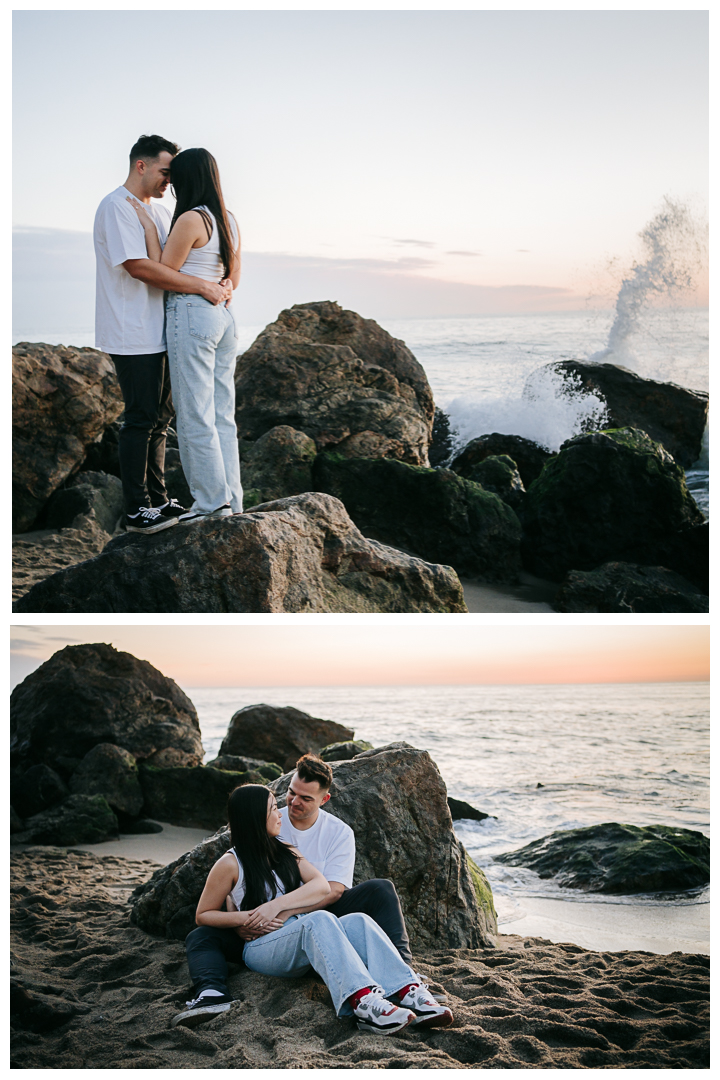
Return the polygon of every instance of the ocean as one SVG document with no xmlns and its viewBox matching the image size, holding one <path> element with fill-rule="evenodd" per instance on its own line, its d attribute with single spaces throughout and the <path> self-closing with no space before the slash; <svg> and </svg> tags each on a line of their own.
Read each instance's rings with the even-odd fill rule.
<svg viewBox="0 0 720 1080">
<path fill-rule="evenodd" d="M 186 689 L 198 711 L 207 761 L 216 756 L 234 711 L 252 704 L 291 705 L 318 717 L 344 724 L 376 747 L 401 740 L 431 753 L 450 794 L 493 816 L 481 822 L 461 821 L 454 824 L 458 837 L 489 878 L 502 922 L 511 923 L 522 903 L 558 901 L 606 906 L 608 918 L 614 920 L 618 905 L 652 917 L 652 909 L 672 916 L 675 938 L 695 938 L 708 918 L 709 888 L 661 898 L 649 894 L 610 898 L 562 888 L 527 869 L 503 866 L 494 861 L 494 855 L 515 849 L 553 831 L 614 821 L 636 825 L 662 824 L 698 830 L 709 836 L 709 688 L 705 683 L 591 685 Z"/>
</svg>

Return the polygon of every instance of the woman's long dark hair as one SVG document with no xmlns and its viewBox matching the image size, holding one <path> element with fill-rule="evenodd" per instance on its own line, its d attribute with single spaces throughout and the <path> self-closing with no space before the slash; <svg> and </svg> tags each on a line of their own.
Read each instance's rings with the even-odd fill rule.
<svg viewBox="0 0 720 1080">
<path fill-rule="evenodd" d="M 228 818 L 233 846 L 244 872 L 245 894 L 240 906 L 240 910 L 251 910 L 277 895 L 277 888 L 273 873 L 279 877 L 288 893 L 302 884 L 297 862 L 297 858 L 286 844 L 267 833 L 267 826 L 269 791 L 267 787 L 255 784 L 245 784 L 233 790 L 228 799 Z"/>
<path fill-rule="evenodd" d="M 221 259 L 223 263 L 225 277 L 229 277 L 232 271 L 235 250 L 237 245 L 233 241 L 226 208 L 224 203 L 216 159 L 204 148 L 191 148 L 180 153 L 172 159 L 170 166 L 170 181 L 174 189 L 177 202 L 171 225 L 171 229 L 181 214 L 205 205 L 213 213 L 217 224 Z M 206 213 L 199 211 L 205 223 L 209 240 L 212 234 L 211 221 Z"/>
</svg>

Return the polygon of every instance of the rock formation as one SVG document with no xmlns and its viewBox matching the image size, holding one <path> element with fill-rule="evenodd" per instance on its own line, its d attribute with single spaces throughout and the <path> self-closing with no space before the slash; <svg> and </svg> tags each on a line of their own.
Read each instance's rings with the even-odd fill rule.
<svg viewBox="0 0 720 1080">
<path fill-rule="evenodd" d="M 587 891 L 617 894 L 686 890 L 709 883 L 710 840 L 701 833 L 690 829 L 657 825 L 642 827 L 613 823 L 555 832 L 514 851 L 496 856 L 496 860 L 506 865 L 526 866 L 536 871 L 541 878 L 554 877 L 558 885 Z"/>
<path fill-rule="evenodd" d="M 354 732 L 342 725 L 313 717 L 306 713 L 293 707 L 276 707 L 263 704 L 244 707 L 234 714 L 220 748 L 220 755 L 241 755 L 278 763 L 287 771 L 293 770 L 297 759 L 307 752 L 316 753 L 330 741 L 352 740 Z"/>
<path fill-rule="evenodd" d="M 351 759 L 368 750 L 374 749 L 371 743 L 364 740 L 352 740 L 350 741 L 338 742 L 332 743 L 322 748 L 318 751 L 318 755 L 326 762 L 332 762 Z"/>
<path fill-rule="evenodd" d="M 322 453 L 316 460 L 313 473 L 316 488 L 340 499 L 354 522 L 364 534 L 414 553 L 422 558 L 449 565 L 459 573 L 479 576 L 488 581 L 515 582 L 520 568 L 520 524 L 513 510 L 496 496 L 447 469 L 426 469 L 387 459 L 348 459 L 337 453 Z"/>
<path fill-rule="evenodd" d="M 99 743 L 86 754 L 70 778 L 70 789 L 74 794 L 95 795 L 102 795 L 110 806 L 115 810 L 134 817 L 140 813 L 143 805 L 143 794 L 140 784 L 136 759 L 131 753 L 111 743 Z"/>
<path fill-rule="evenodd" d="M 317 451 L 314 441 L 302 432 L 288 426 L 279 426 L 271 429 L 250 445 L 241 445 L 242 479 L 244 493 L 243 506 L 247 510 L 258 504 L 307 492 L 313 490 L 312 467 Z"/>
<path fill-rule="evenodd" d="M 14 765 L 25 768 L 41 762 L 60 769 L 65 761 L 71 773 L 91 749 L 101 743 L 111 743 L 127 751 L 136 758 L 157 765 L 196 765 L 202 760 L 203 751 L 197 714 L 191 701 L 176 684 L 147 662 L 105 644 L 67 646 L 56 653 L 14 689 L 11 698 L 11 758 Z"/>
<path fill-rule="evenodd" d="M 429 564 L 364 538 L 336 499 L 315 492 L 262 505 L 245 514 L 174 527 L 151 536 L 127 535 L 112 540 L 97 558 L 60 572 L 36 585 L 13 606 L 17 612 L 465 612 L 461 585 L 455 573 L 447 567 Z"/>
<path fill-rule="evenodd" d="M 288 425 L 310 436 L 319 448 L 334 447 L 367 432 L 379 451 L 415 464 L 426 465 L 434 411 L 431 391 L 423 369 L 403 343 L 394 339 L 375 323 L 330 302 L 297 305 L 280 313 L 239 359 L 236 372 L 238 430 L 240 438 L 255 440 L 278 425 Z"/>
<path fill-rule="evenodd" d="M 464 801 L 448 796 L 448 804 L 453 822 L 454 820 L 470 820 L 481 821 L 493 816 L 481 811 Z"/>
<path fill-rule="evenodd" d="M 12 844 L 28 843 L 67 846 L 78 844 L 98 843 L 118 837 L 118 820 L 103 796 L 74 794 L 70 796 L 61 804 L 46 810 L 25 820 L 22 831 L 12 833 Z"/>
<path fill-rule="evenodd" d="M 465 851 L 455 838 L 447 804 L 445 785 L 429 755 L 404 744 L 393 744 L 336 764 L 332 796 L 326 808 L 355 828 L 356 852 L 355 883 L 377 876 L 393 879 L 402 902 L 411 945 L 415 948 L 477 947 L 489 943 L 497 930 L 490 887 L 479 870 L 472 876 Z M 193 928 L 195 907 L 212 864 L 230 847 L 229 832 L 222 831 L 158 872 L 133 894 L 132 922 L 150 933 L 182 939 Z M 284 795 L 292 775 L 288 773 L 270 786 L 278 796 Z"/>
<path fill-rule="evenodd" d="M 199 766 L 192 768 L 157 768 L 140 764 L 140 782 L 144 798 L 144 813 L 150 817 L 174 825 L 215 830 L 227 824 L 227 797 L 234 788 L 245 783 L 267 783 L 266 778 L 254 770 L 237 772 Z"/>
<path fill-rule="evenodd" d="M 515 463 L 526 488 L 539 476 L 545 464 L 554 454 L 535 443 L 520 436 L 496 433 L 491 433 L 472 439 L 453 460 L 450 467 L 456 472 L 467 479 L 473 479 L 472 470 L 488 457 L 507 456 Z"/>
<path fill-rule="evenodd" d="M 609 562 L 591 571 L 570 571 L 553 600 L 553 607 L 557 612 L 640 613 L 663 612 L 705 613 L 709 611 L 709 599 L 699 589 L 680 575 L 663 567 L 653 567 L 617 562 Z"/>
<path fill-rule="evenodd" d="M 90 348 L 71 348 L 41 344 L 21 343 L 13 347 L 13 530 L 23 532 L 32 526 L 44 504 L 65 479 L 79 467 L 89 446 L 101 436 L 106 426 L 121 415 L 123 404 L 112 361 L 107 355 Z"/>
<path fill-rule="evenodd" d="M 228 754 L 221 754 L 216 758 L 205 763 L 205 767 L 234 772 L 245 772 L 252 771 L 258 773 L 263 778 L 262 782 L 276 779 L 283 773 L 283 769 L 274 762 L 268 762 L 257 758 Z"/>
<path fill-rule="evenodd" d="M 541 576 L 560 581 L 568 570 L 591 570 L 608 561 L 637 562 L 646 565 L 662 565 L 657 549 L 669 539 L 702 524 L 704 519 L 687 490 L 683 472 L 663 447 L 653 442 L 644 432 L 630 428 L 581 435 L 564 443 L 559 454 L 547 463 L 540 477 L 528 487 L 523 519 L 523 554 L 527 568 Z"/>
</svg>

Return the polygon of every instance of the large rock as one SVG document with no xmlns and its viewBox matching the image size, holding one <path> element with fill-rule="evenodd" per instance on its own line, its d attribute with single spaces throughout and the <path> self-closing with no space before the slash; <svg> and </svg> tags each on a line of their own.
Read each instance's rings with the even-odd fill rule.
<svg viewBox="0 0 720 1080">
<path fill-rule="evenodd" d="M 539 476 L 546 462 L 553 456 L 551 452 L 531 441 L 520 436 L 497 433 L 490 433 L 472 439 L 453 460 L 450 467 L 460 475 L 468 479 L 473 479 L 473 469 L 488 457 L 507 456 L 515 463 L 525 488 Z"/>
<path fill-rule="evenodd" d="M 332 743 L 322 748 L 318 751 L 318 755 L 326 762 L 332 762 L 351 759 L 366 751 L 374 749 L 371 743 L 364 740 L 351 740 Z"/>
<path fill-rule="evenodd" d="M 56 531 L 42 529 L 13 536 L 12 550 L 13 600 L 18 601 L 33 587 L 59 571 L 86 561 L 100 553 L 111 539 L 111 535 L 99 526 L 94 518 L 81 516 L 75 519 L 77 526 Z"/>
<path fill-rule="evenodd" d="M 312 477 L 312 467 L 317 451 L 314 441 L 302 432 L 288 426 L 281 425 L 268 431 L 249 447 L 242 449 L 242 478 L 244 494 L 243 505 L 246 510 L 258 504 L 313 490 Z"/>
<path fill-rule="evenodd" d="M 131 753 L 111 743 L 99 743 L 90 750 L 82 760 L 70 779 L 70 789 L 75 794 L 102 795 L 111 807 L 115 810 L 134 817 L 139 814 L 143 804 L 143 794 L 140 784 L 136 759 Z"/>
<path fill-rule="evenodd" d="M 458 577 L 449 567 L 432 565 L 364 538 L 338 500 L 314 492 L 262 505 L 242 515 L 174 527 L 151 536 L 127 535 L 114 539 L 97 558 L 63 571 L 34 586 L 13 608 L 18 612 L 460 612 L 467 611 Z"/>
<path fill-rule="evenodd" d="M 567 360 L 553 363 L 547 366 L 586 391 L 603 397 L 608 407 L 607 426 L 611 428 L 634 427 L 643 430 L 655 441 L 663 445 L 679 464 L 687 468 L 699 459 L 708 413 L 708 394 L 690 390 L 675 384 L 641 377 L 628 369 L 618 365 L 576 360 Z"/>
<path fill-rule="evenodd" d="M 340 724 L 316 718 L 294 707 L 276 707 L 262 704 L 242 708 L 233 715 L 226 735 L 220 748 L 220 755 L 240 755 L 278 763 L 286 770 L 292 770 L 298 758 L 309 752 L 316 753 L 330 742 L 353 739 L 354 732 Z"/>
<path fill-rule="evenodd" d="M 428 754 L 402 743 L 370 751 L 335 766 L 332 796 L 326 808 L 355 830 L 356 846 L 355 884 L 377 876 L 393 879 L 401 899 L 411 944 L 415 949 L 472 948 L 492 944 L 492 936 L 497 930 L 490 889 L 482 872 L 471 868 L 465 851 L 454 835 L 443 780 Z M 132 922 L 148 932 L 182 939 L 194 925 L 194 912 L 211 866 L 230 846 L 230 834 L 224 830 L 156 873 L 133 893 Z M 284 795 L 291 778 L 290 773 L 269 786 L 279 796 Z"/>
<path fill-rule="evenodd" d="M 43 510 L 38 524 L 43 527 L 55 529 L 70 528 L 84 528 L 88 519 L 94 520 L 99 528 L 112 536 L 124 511 L 122 484 L 119 478 L 106 473 L 85 471 L 75 475 L 53 494 Z"/>
<path fill-rule="evenodd" d="M 89 348 L 80 349 L 22 342 L 12 348 L 13 386 L 13 527 L 15 531 L 25 531 L 31 527 L 45 503 L 62 482 L 80 466 L 90 445 L 100 437 L 106 426 L 116 419 L 123 410 L 123 403 L 113 364 L 108 355 Z"/>
<path fill-rule="evenodd" d="M 256 439 L 277 425 L 288 425 L 309 435 L 321 449 L 340 445 L 364 432 L 375 436 L 376 453 L 384 452 L 414 464 L 426 464 L 434 411 L 431 391 L 423 369 L 403 343 L 393 338 L 377 324 L 331 302 L 296 305 L 280 314 L 238 360 L 236 375 L 238 432 L 241 439 Z"/>
<path fill-rule="evenodd" d="M 485 491 L 495 494 L 511 507 L 516 513 L 520 514 L 524 505 L 526 492 L 518 469 L 514 461 L 507 455 L 490 455 L 470 469 L 466 478 L 480 485 Z"/>
<path fill-rule="evenodd" d="M 520 568 L 520 524 L 515 512 L 499 498 L 448 469 L 426 469 L 387 459 L 348 459 L 337 453 L 322 453 L 316 460 L 313 473 L 316 489 L 334 495 L 342 501 L 352 519 L 364 534 L 414 553 L 422 558 L 452 566 L 457 572 L 480 577 L 488 581 L 515 582 Z"/>
<path fill-rule="evenodd" d="M 11 786 L 10 795 L 12 804 L 23 819 L 41 812 L 62 801 L 69 793 L 68 787 L 55 770 L 45 764 L 31 766 L 28 770 L 11 769 Z"/>
<path fill-rule="evenodd" d="M 158 768 L 140 764 L 140 781 L 144 797 L 144 813 L 152 818 L 178 826 L 216 830 L 227 823 L 227 797 L 234 788 L 246 783 L 267 783 L 266 779 L 258 771 L 235 772 L 200 766 L 192 768 Z"/>
<path fill-rule="evenodd" d="M 554 598 L 553 607 L 557 612 L 638 613 L 704 613 L 709 611 L 709 599 L 698 588 L 678 574 L 663 567 L 653 567 L 617 562 L 609 562 L 592 571 L 570 571 Z"/>
<path fill-rule="evenodd" d="M 11 698 L 11 756 L 14 764 L 25 766 L 36 763 L 55 764 L 57 758 L 82 758 L 99 743 L 111 743 L 152 764 L 163 765 L 181 764 L 192 765 L 202 762 L 203 751 L 197 714 L 191 701 L 176 684 L 147 662 L 102 643 L 66 647 L 56 653 L 14 689 Z"/>
<path fill-rule="evenodd" d="M 524 529 L 523 552 L 527 568 L 541 576 L 560 581 L 568 570 L 591 570 L 608 561 L 638 562 L 644 565 L 663 565 L 657 550 L 670 539 L 703 523 L 704 519 L 686 488 L 683 471 L 663 447 L 653 442 L 644 432 L 628 428 L 582 435 L 563 443 L 559 454 L 547 463 L 540 477 L 528 487 L 523 520 Z"/>
<path fill-rule="evenodd" d="M 23 830 L 12 834 L 12 843 L 28 843 L 48 845 L 69 846 L 77 844 L 97 843 L 118 838 L 118 825 L 117 818 L 104 798 L 99 795 L 79 795 L 71 795 L 61 804 L 31 817 L 25 821 Z"/>
<path fill-rule="evenodd" d="M 688 829 L 658 825 L 643 827 L 614 823 L 606 823 L 594 826 L 555 832 L 514 851 L 495 856 L 502 864 L 532 868 L 542 878 L 555 878 L 558 885 L 587 891 L 617 894 L 685 890 L 704 885 L 709 881 L 710 840 L 701 833 Z"/>
<path fill-rule="evenodd" d="M 205 763 L 205 768 L 213 768 L 231 772 L 257 772 L 263 778 L 262 782 L 276 779 L 283 773 L 283 769 L 274 762 L 268 762 L 258 758 L 228 754 L 223 754 Z"/>
</svg>

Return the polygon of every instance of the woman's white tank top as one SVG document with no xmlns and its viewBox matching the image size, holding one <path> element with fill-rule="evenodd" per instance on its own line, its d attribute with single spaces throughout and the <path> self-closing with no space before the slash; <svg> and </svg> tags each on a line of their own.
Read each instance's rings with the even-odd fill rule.
<svg viewBox="0 0 720 1080">
<path fill-rule="evenodd" d="M 239 874 L 237 882 L 230 894 L 238 910 L 240 910 L 242 901 L 246 891 L 245 887 L 243 866 L 236 854 L 234 847 L 229 849 L 235 857 L 238 863 Z M 277 891 L 277 895 L 284 895 L 286 890 L 284 884 L 278 876 L 274 873 Z M 268 894 L 267 899 L 271 899 Z"/>
<path fill-rule="evenodd" d="M 180 269 L 181 273 L 217 282 L 223 278 L 224 270 L 220 253 L 219 236 L 214 215 L 205 206 L 193 208 L 203 210 L 209 215 L 212 225 L 212 235 L 206 244 L 201 247 L 191 249 L 185 262 Z M 235 251 L 237 249 L 238 231 L 236 223 L 232 215 L 228 212 L 228 218 Z"/>
</svg>

